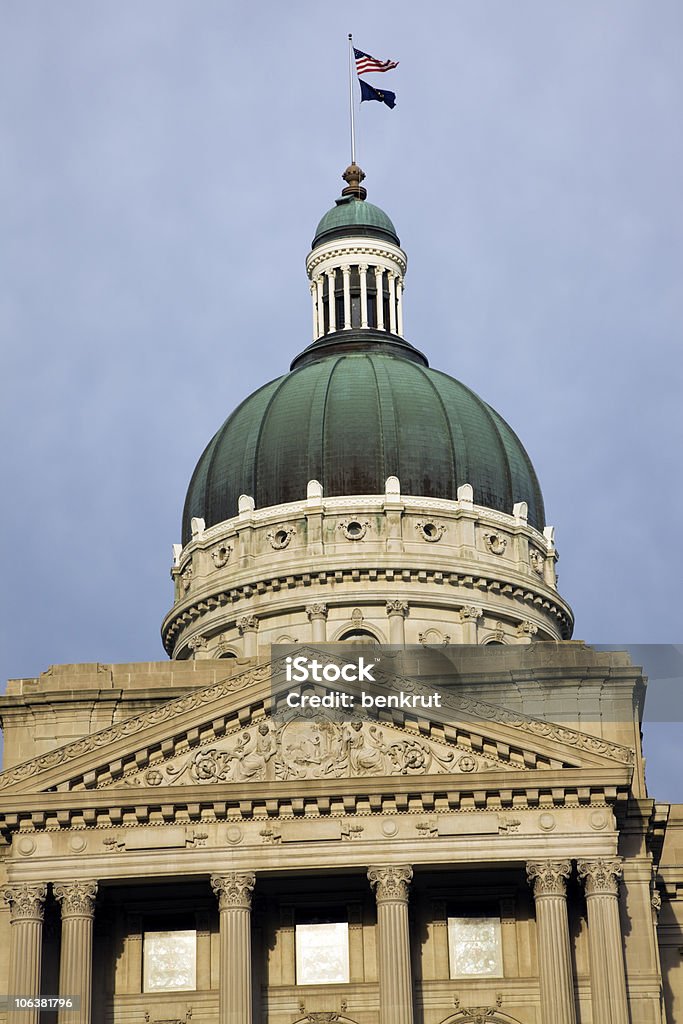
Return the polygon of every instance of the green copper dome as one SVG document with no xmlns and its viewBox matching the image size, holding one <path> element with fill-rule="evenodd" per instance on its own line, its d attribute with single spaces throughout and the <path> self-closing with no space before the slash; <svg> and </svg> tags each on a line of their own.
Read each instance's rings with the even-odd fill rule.
<svg viewBox="0 0 683 1024">
<path fill-rule="evenodd" d="M 207 527 L 237 515 L 240 494 L 253 495 L 257 508 L 305 499 L 308 480 L 320 480 L 325 496 L 382 494 L 387 476 L 398 476 L 403 494 L 455 500 L 460 484 L 472 484 L 476 503 L 511 514 L 515 502 L 528 502 L 530 524 L 541 530 L 544 525 L 543 501 L 537 477 L 523 446 L 511 428 L 489 405 L 456 379 L 426 366 L 426 360 L 406 342 L 388 345 L 386 333 L 367 331 L 340 332 L 325 339 L 326 345 L 312 345 L 293 364 L 292 371 L 257 390 L 232 413 L 205 449 L 191 479 L 183 515 L 183 543 L 190 541 L 190 518 L 203 517 Z"/>
<path fill-rule="evenodd" d="M 343 196 L 323 217 L 318 224 L 312 244 L 312 249 L 333 238 L 354 235 L 374 237 L 400 245 L 396 230 L 391 220 L 383 210 L 363 199 L 352 196 Z"/>
</svg>

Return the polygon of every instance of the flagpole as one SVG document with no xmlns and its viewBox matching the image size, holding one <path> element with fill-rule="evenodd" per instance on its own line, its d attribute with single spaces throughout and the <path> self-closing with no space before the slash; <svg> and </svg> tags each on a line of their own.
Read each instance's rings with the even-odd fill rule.
<svg viewBox="0 0 683 1024">
<path fill-rule="evenodd" d="M 354 107 L 353 84 L 353 56 L 352 35 L 350 32 L 348 36 L 349 46 L 349 98 L 350 120 L 351 146 L 351 163 L 355 165 L 356 149 L 355 130 Z"/>
</svg>

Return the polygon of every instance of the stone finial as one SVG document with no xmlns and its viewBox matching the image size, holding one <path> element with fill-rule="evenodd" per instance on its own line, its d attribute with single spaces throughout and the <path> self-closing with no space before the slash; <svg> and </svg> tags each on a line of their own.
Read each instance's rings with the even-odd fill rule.
<svg viewBox="0 0 683 1024">
<path fill-rule="evenodd" d="M 395 476 L 389 476 L 385 482 L 385 494 L 388 496 L 400 496 L 401 492 L 399 478 Z"/>
<path fill-rule="evenodd" d="M 359 200 L 365 200 L 367 196 L 367 190 L 360 184 L 365 178 L 365 174 L 359 166 L 354 162 L 348 166 L 342 175 L 343 180 L 347 181 L 347 185 L 342 191 L 342 196 L 346 196 L 353 197 Z"/>
<path fill-rule="evenodd" d="M 310 480 L 307 485 L 307 500 L 319 501 L 323 496 L 323 488 L 319 481 L 315 480 Z"/>
<path fill-rule="evenodd" d="M 192 540 L 199 536 L 204 532 L 206 527 L 205 520 L 200 517 L 193 517 L 190 522 Z"/>
<path fill-rule="evenodd" d="M 526 522 L 528 518 L 528 503 L 524 501 L 514 503 L 513 508 L 513 516 L 518 519 Z"/>
<path fill-rule="evenodd" d="M 182 544 L 176 543 L 172 544 L 173 566 L 178 567 L 180 563 L 180 558 L 182 551 Z"/>
<path fill-rule="evenodd" d="M 255 502 L 254 497 L 243 494 L 238 497 L 238 512 L 240 515 L 244 514 L 248 514 L 254 511 L 255 507 Z"/>
<path fill-rule="evenodd" d="M 457 501 L 466 502 L 473 503 L 473 489 L 472 484 L 466 483 L 461 485 L 457 489 Z"/>
</svg>

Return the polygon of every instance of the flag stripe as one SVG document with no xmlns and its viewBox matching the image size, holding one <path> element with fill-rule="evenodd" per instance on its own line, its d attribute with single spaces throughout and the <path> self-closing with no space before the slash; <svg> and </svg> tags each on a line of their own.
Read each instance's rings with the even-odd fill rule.
<svg viewBox="0 0 683 1024">
<path fill-rule="evenodd" d="M 397 61 L 387 60 L 383 61 L 373 57 L 370 55 L 359 50 L 354 47 L 354 52 L 357 74 L 361 74 L 373 72 L 385 72 L 395 68 L 399 65 Z"/>
</svg>

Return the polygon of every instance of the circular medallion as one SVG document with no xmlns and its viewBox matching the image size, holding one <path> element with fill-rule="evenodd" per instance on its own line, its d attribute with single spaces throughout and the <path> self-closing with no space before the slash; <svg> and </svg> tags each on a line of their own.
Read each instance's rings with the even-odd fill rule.
<svg viewBox="0 0 683 1024">
<path fill-rule="evenodd" d="M 243 838 L 243 831 L 238 825 L 232 825 L 227 828 L 226 833 L 226 838 L 229 843 L 233 845 L 239 844 Z"/>
<path fill-rule="evenodd" d="M 539 827 L 545 831 L 552 831 L 556 826 L 556 822 L 554 816 L 548 812 L 541 814 L 539 821 Z"/>
<path fill-rule="evenodd" d="M 82 836 L 73 836 L 70 840 L 69 844 L 71 848 L 74 852 L 80 852 L 84 851 L 87 846 L 87 840 Z"/>
<path fill-rule="evenodd" d="M 596 830 L 601 830 L 607 827 L 608 821 L 607 813 L 597 810 L 591 814 L 589 819 L 591 827 Z"/>
<path fill-rule="evenodd" d="M 398 825 L 396 821 L 392 819 L 388 819 L 383 822 L 381 827 L 383 832 L 386 836 L 391 837 L 396 835 L 398 831 Z"/>
<path fill-rule="evenodd" d="M 30 856 L 35 851 L 36 845 L 33 839 L 25 836 L 19 839 L 18 844 L 18 852 L 23 856 Z"/>
</svg>

